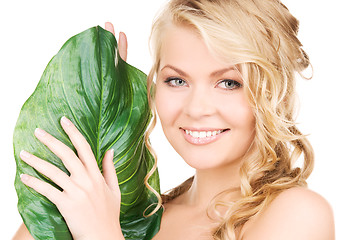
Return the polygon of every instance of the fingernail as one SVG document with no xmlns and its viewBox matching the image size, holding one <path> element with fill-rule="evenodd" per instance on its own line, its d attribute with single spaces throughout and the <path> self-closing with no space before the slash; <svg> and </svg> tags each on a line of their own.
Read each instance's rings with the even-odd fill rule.
<svg viewBox="0 0 360 240">
<path fill-rule="evenodd" d="M 29 159 L 31 155 L 29 154 L 31 153 L 26 152 L 28 151 L 22 150 L 20 153 L 20 154 L 21 159 L 25 160 L 24 159 L 26 160 Z"/>
<path fill-rule="evenodd" d="M 113 158 L 114 154 L 114 149 L 110 149 L 109 151 L 112 158 Z"/>
<path fill-rule="evenodd" d="M 41 137 L 45 136 L 46 132 L 43 130 L 39 128 L 36 128 L 35 131 L 35 136 L 40 137 Z"/>
<path fill-rule="evenodd" d="M 70 126 L 72 124 L 70 120 L 64 116 L 61 118 L 61 122 L 67 126 Z"/>
<path fill-rule="evenodd" d="M 29 176 L 25 174 L 20 174 L 20 179 L 21 177 L 22 182 L 26 182 L 29 178 Z"/>
</svg>

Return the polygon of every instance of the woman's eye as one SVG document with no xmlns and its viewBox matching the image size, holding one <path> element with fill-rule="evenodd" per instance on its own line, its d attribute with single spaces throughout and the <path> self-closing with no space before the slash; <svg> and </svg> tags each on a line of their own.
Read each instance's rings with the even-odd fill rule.
<svg viewBox="0 0 360 240">
<path fill-rule="evenodd" d="M 226 79 L 227 80 L 222 80 L 218 85 L 218 86 L 227 90 L 232 90 L 242 87 L 242 84 L 234 80 Z"/>
<path fill-rule="evenodd" d="M 166 83 L 171 86 L 174 87 L 178 87 L 185 86 L 188 84 L 185 81 L 185 80 L 178 78 L 169 78 L 165 80 L 165 84 Z"/>
</svg>

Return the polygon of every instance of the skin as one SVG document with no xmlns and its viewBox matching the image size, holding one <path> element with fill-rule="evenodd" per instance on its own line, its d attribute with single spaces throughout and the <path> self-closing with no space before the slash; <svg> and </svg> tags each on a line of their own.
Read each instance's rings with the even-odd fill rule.
<svg viewBox="0 0 360 240">
<path fill-rule="evenodd" d="M 166 239 L 171 233 L 172 239 L 180 239 L 185 235 L 189 239 L 212 238 L 209 226 L 215 224 L 207 217 L 206 208 L 213 197 L 220 192 L 231 187 L 236 187 L 235 183 L 240 181 L 237 172 L 240 167 L 242 157 L 248 149 L 254 137 L 254 130 L 255 120 L 241 85 L 242 80 L 240 74 L 231 66 L 223 63 L 211 54 L 201 39 L 189 28 L 172 26 L 167 29 L 163 39 L 160 68 L 156 85 L 156 94 L 155 99 L 157 111 L 166 137 L 185 162 L 196 169 L 194 183 L 189 191 L 165 206 L 165 211 L 161 227 L 156 239 Z M 189 141 L 183 130 L 214 131 L 223 129 L 227 130 L 218 135 L 216 139 L 205 144 L 198 144 L 193 138 Z M 169 78 L 174 80 L 168 82 Z"/>
<path fill-rule="evenodd" d="M 165 135 L 174 148 L 188 164 L 196 169 L 194 183 L 188 191 L 166 204 L 159 233 L 153 238 L 157 240 L 166 239 L 211 239 L 211 228 L 216 226 L 216 214 L 212 211 L 207 212 L 207 206 L 216 195 L 222 191 L 235 186 L 236 182 L 240 181 L 237 172 L 241 166 L 242 158 L 251 145 L 254 135 L 254 126 L 255 120 L 241 86 L 241 77 L 232 67 L 221 62 L 220 58 L 211 54 L 202 40 L 192 29 L 186 27 L 170 26 L 165 32 L 159 72 L 156 85 L 156 107 Z M 79 154 L 77 165 L 69 167 L 74 174 L 85 174 L 86 178 L 62 179 L 58 180 L 60 184 L 69 185 L 68 196 L 64 196 L 65 202 L 57 201 L 61 212 L 70 224 L 70 229 L 76 239 L 123 239 L 118 221 L 120 194 L 115 187 L 114 168 L 112 164 L 112 153 L 108 152 L 104 159 L 104 176 L 93 166 L 94 160 L 86 142 L 71 123 L 66 124 L 62 121 L 62 126 L 77 147 Z M 282 192 L 266 209 L 246 223 L 238 235 L 238 239 L 249 240 L 265 239 L 270 240 L 298 240 L 302 239 L 313 240 L 334 240 L 334 225 L 331 207 L 320 195 L 304 188 L 297 187 Z M 204 143 L 186 135 L 185 130 L 212 131 L 225 129 L 227 131 Z M 66 151 L 69 158 L 76 158 L 64 146 L 49 135 L 41 136 L 36 133 L 40 141 L 60 155 Z M 57 170 L 38 159 L 23 159 L 35 168 L 47 168 L 43 172 L 53 179 Z M 86 199 L 75 200 L 77 192 L 71 191 L 73 182 L 83 181 L 88 188 L 80 190 L 90 196 L 90 201 Z M 47 196 L 51 191 L 41 189 L 43 184 L 30 177 L 24 183 Z M 103 206 L 104 209 L 95 209 L 82 219 L 82 204 L 87 205 L 95 202 L 94 206 Z M 13 239 L 33 239 L 23 224 Z M 120 34 L 121 57 L 126 60 L 126 35 Z M 93 215 L 102 219 L 95 224 L 89 220 Z M 87 228 L 88 224 L 76 224 L 82 221 L 88 221 L 94 229 Z M 113 26 L 108 23 L 105 28 L 114 33 Z M 62 156 L 64 163 L 72 164 L 66 156 Z M 239 196 L 232 195 L 222 200 L 232 200 Z M 218 208 L 220 214 L 225 212 L 225 208 Z M 78 211 L 70 211 L 74 205 Z M 89 212 L 89 206 L 83 209 Z M 105 190 L 105 194 L 98 193 Z"/>
<path fill-rule="evenodd" d="M 217 225 L 207 214 L 216 219 L 214 211 L 207 211 L 207 207 L 213 198 L 219 193 L 229 188 L 237 186 L 232 184 L 241 181 L 238 177 L 238 170 L 241 166 L 243 156 L 249 148 L 254 137 L 254 128 L 255 120 L 242 88 L 226 88 L 222 81 L 227 80 L 241 82 L 241 76 L 229 66 L 220 61 L 218 57 L 211 54 L 204 42 L 192 29 L 188 27 L 171 25 L 164 34 L 158 78 L 156 84 L 156 107 L 165 135 L 174 148 L 188 164 L 196 169 L 196 174 L 190 190 L 165 205 L 165 209 L 160 230 L 154 239 L 184 239 L 211 239 L 211 229 Z M 282 192 L 270 205 L 266 210 L 245 224 L 244 228 L 239 234 L 239 239 L 253 240 L 264 239 L 318 239 L 334 239 L 334 225 L 331 207 L 321 196 L 305 188 L 295 188 Z M 220 129 L 229 129 L 225 134 L 215 141 L 204 145 L 199 145 L 187 141 L 182 130 L 187 128 L 200 130 L 209 128 Z M 211 74 L 220 69 L 231 69 L 218 75 Z M 234 200 L 239 196 L 233 195 L 221 200 Z M 224 212 L 225 208 L 219 208 L 220 213 Z M 173 80 L 167 82 L 169 78 Z"/>
<path fill-rule="evenodd" d="M 156 84 L 156 92 L 155 101 L 157 110 L 165 136 L 174 148 L 191 167 L 197 169 L 197 175 L 210 171 L 216 176 L 223 171 L 236 173 L 234 168 L 239 168 L 240 159 L 248 149 L 254 137 L 255 121 L 252 110 L 249 105 L 242 87 L 242 80 L 240 75 L 233 66 L 224 64 L 211 54 L 201 39 L 190 29 L 172 26 L 167 29 L 164 35 L 159 74 Z M 201 144 L 190 142 L 184 136 L 184 130 L 201 131 L 206 132 L 226 129 L 226 131 L 217 135 L 218 139 L 205 144 Z M 173 80 L 167 82 L 168 78 Z"/>
</svg>

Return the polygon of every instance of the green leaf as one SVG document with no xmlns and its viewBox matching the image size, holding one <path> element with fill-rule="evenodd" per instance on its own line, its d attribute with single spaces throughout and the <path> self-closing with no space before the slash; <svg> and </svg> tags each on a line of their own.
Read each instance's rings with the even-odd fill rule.
<svg viewBox="0 0 360 240">
<path fill-rule="evenodd" d="M 22 107 L 14 132 L 14 151 L 17 167 L 15 186 L 19 198 L 18 209 L 26 226 L 35 239 L 73 239 L 63 218 L 54 204 L 45 197 L 24 185 L 20 179 L 20 174 L 25 173 L 36 177 L 57 187 L 54 183 L 25 163 L 19 157 L 20 150 L 25 150 L 53 164 L 69 174 L 61 160 L 44 145 L 36 139 L 33 133 L 37 127 L 44 129 L 75 151 L 71 142 L 61 127 L 59 121 L 62 116 L 66 116 L 74 123 L 90 144 L 96 158 L 98 165 L 101 170 L 103 156 L 107 150 L 113 148 L 115 153 L 114 162 L 122 195 L 120 223 L 126 239 L 150 239 L 158 232 L 162 210 L 147 218 L 143 217 L 144 210 L 152 204 L 157 203 L 157 197 L 144 186 L 144 178 L 154 164 L 154 160 L 145 145 L 144 140 L 144 133 L 151 117 L 151 113 L 148 106 L 146 91 L 146 74 L 126 63 L 119 57 L 116 40 L 111 33 L 98 26 L 89 29 L 69 39 L 52 59 L 46 68 L 34 92 Z M 159 192 L 159 178 L 156 171 L 149 181 L 150 185 Z"/>
</svg>

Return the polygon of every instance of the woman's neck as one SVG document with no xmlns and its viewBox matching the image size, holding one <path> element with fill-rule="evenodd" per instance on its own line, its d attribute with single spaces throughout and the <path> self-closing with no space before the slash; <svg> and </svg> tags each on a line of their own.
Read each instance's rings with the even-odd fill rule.
<svg viewBox="0 0 360 240">
<path fill-rule="evenodd" d="M 190 206 L 196 207 L 198 209 L 202 208 L 206 209 L 214 198 L 218 196 L 218 194 L 226 190 L 239 187 L 240 178 L 239 175 L 239 171 L 240 165 L 236 166 L 230 166 L 219 169 L 197 170 L 192 184 L 189 190 L 182 195 L 178 200 L 183 204 Z M 227 194 L 224 196 L 219 196 L 218 200 L 223 200 L 228 201 L 233 199 L 236 197 L 233 193 L 232 195 Z"/>
</svg>

